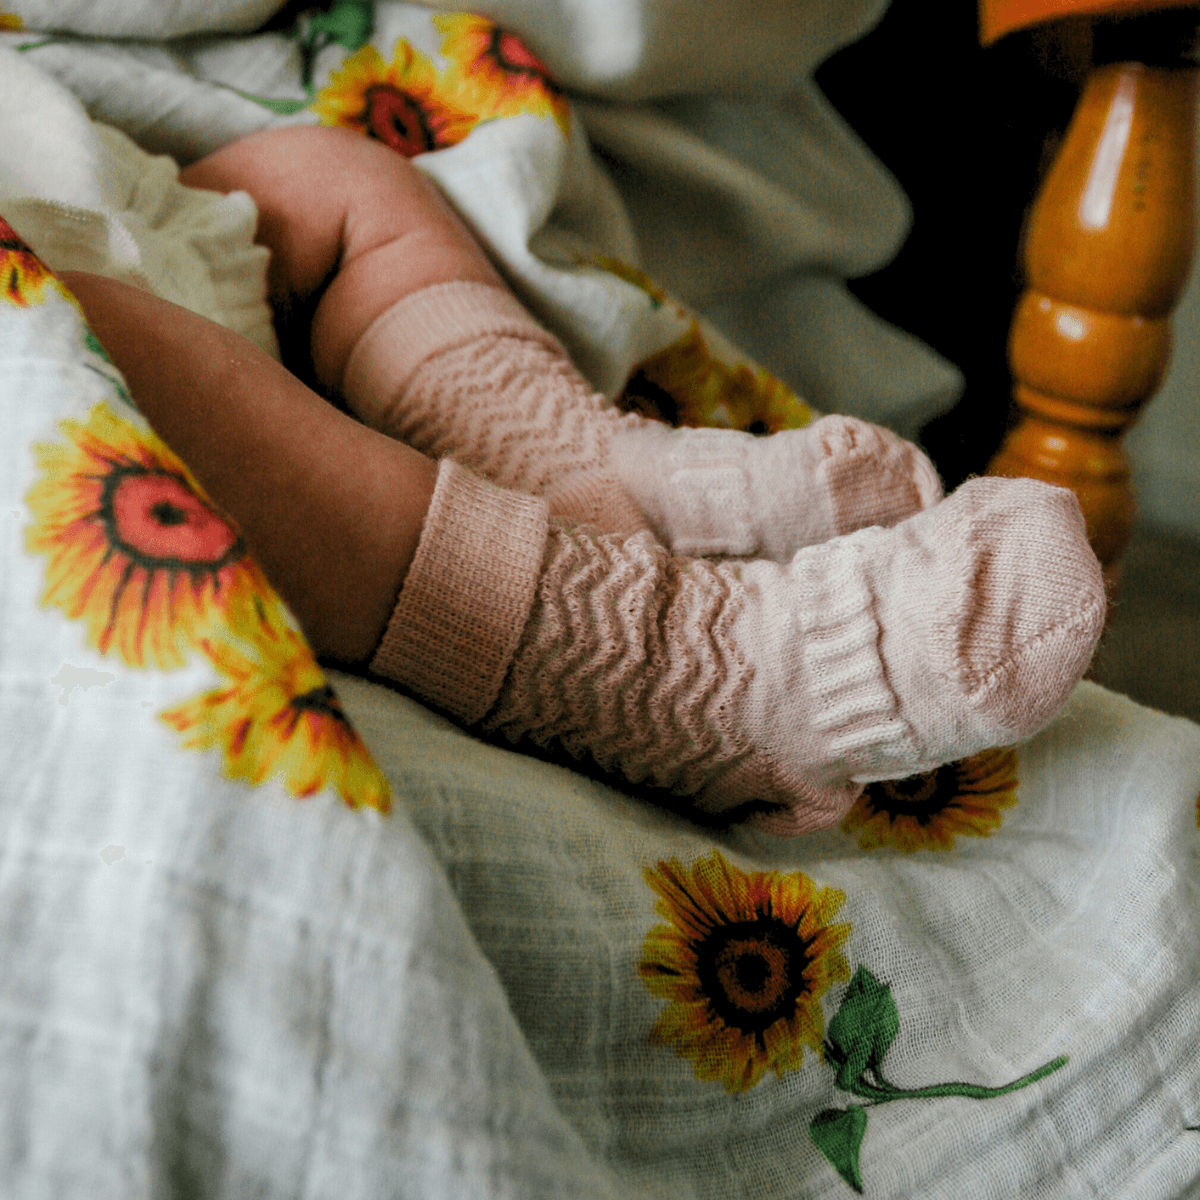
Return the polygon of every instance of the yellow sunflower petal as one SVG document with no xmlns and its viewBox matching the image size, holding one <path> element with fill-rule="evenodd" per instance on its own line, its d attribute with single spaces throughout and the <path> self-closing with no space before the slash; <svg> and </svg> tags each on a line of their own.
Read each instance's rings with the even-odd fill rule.
<svg viewBox="0 0 1200 1200">
<path fill-rule="evenodd" d="M 402 38 L 395 43 L 392 62 L 386 63 L 375 48 L 368 43 L 346 59 L 341 68 L 332 72 L 329 83 L 319 92 L 311 107 L 324 124 L 348 128 L 377 139 L 408 158 L 457 144 L 483 119 L 473 88 L 458 79 L 440 75 L 429 58 Z"/>
<path fill-rule="evenodd" d="M 553 117 L 565 137 L 569 137 L 570 110 L 566 98 L 545 67 L 516 36 L 500 28 L 487 18 L 467 13 L 435 15 L 433 24 L 443 35 L 440 54 L 451 62 L 446 81 L 461 81 L 469 85 L 481 119 L 505 118 L 526 113 L 541 117 Z"/>
<path fill-rule="evenodd" d="M 299 631 L 281 606 L 258 597 L 245 611 L 246 621 L 235 630 L 223 630 L 202 642 L 202 649 L 227 683 L 160 714 L 160 718 L 183 736 L 182 745 L 193 749 L 221 748 L 225 776 L 256 786 L 276 777 L 290 794 L 301 799 L 332 787 L 350 807 L 367 806 L 387 812 L 391 793 L 385 778 L 346 718 L 336 696 Z"/>
<path fill-rule="evenodd" d="M 1002 810 L 1016 804 L 1018 793 L 1017 754 L 1010 747 L 990 750 L 911 779 L 869 785 L 842 822 L 843 832 L 856 833 L 862 849 L 894 848 L 909 853 L 919 850 L 951 850 L 959 836 L 989 837 L 1002 825 Z"/>
<path fill-rule="evenodd" d="M 116 415 L 103 403 L 91 408 L 86 423 L 67 418 L 58 424 L 64 442 L 35 445 L 34 454 L 41 476 L 25 494 L 33 519 L 24 532 L 27 550 L 47 558 L 42 603 L 84 623 L 88 644 L 103 654 L 114 653 L 130 666 L 172 669 L 181 666 L 211 625 L 226 619 L 255 593 L 270 591 L 257 568 L 249 560 L 236 527 L 214 508 L 185 466 L 154 434 Z"/>
<path fill-rule="evenodd" d="M 819 1049 L 824 1027 L 819 999 L 835 980 L 849 978 L 848 964 L 839 948 L 852 930 L 848 924 L 829 924 L 846 897 L 836 888 L 817 888 L 806 875 L 742 871 L 717 851 L 686 868 L 676 859 L 662 861 L 644 877 L 659 898 L 654 907 L 669 920 L 648 932 L 638 970 L 650 993 L 669 1002 L 651 1032 L 651 1044 L 670 1047 L 690 1061 L 697 1079 L 722 1082 L 731 1093 L 755 1086 L 769 1067 L 780 1074 L 802 1065 L 805 1047 Z"/>
</svg>

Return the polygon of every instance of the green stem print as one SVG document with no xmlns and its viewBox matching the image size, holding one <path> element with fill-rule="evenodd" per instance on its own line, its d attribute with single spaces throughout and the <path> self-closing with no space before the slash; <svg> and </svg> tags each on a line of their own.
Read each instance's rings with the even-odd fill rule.
<svg viewBox="0 0 1200 1200">
<path fill-rule="evenodd" d="M 374 0 L 337 0 L 328 10 L 310 13 L 295 27 L 302 55 L 302 80 L 305 87 L 311 94 L 313 66 L 316 55 L 324 46 L 338 44 L 353 53 L 369 40 L 374 24 Z"/>
<path fill-rule="evenodd" d="M 827 1059 L 837 1067 L 837 1087 L 869 1102 L 865 1105 L 853 1104 L 845 1109 L 826 1109 L 816 1115 L 809 1127 L 810 1138 L 850 1187 L 861 1194 L 863 1187 L 859 1157 L 868 1122 L 868 1106 L 900 1099 L 959 1097 L 987 1100 L 1019 1090 L 1059 1070 L 1069 1060 L 1064 1055 L 1004 1086 L 989 1088 L 957 1081 L 909 1090 L 890 1083 L 882 1071 L 882 1062 L 899 1031 L 899 1014 L 889 986 L 879 981 L 865 966 L 859 965 L 840 1007 L 831 1021 L 824 1045 Z"/>
</svg>

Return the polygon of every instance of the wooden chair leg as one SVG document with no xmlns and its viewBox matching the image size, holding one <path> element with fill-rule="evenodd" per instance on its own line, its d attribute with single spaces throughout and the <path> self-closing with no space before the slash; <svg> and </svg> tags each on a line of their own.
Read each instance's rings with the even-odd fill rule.
<svg viewBox="0 0 1200 1200">
<path fill-rule="evenodd" d="M 1198 71 L 1192 67 L 1155 67 L 1133 62 L 1101 66 L 1092 70 L 1074 115 L 1029 217 L 1024 251 L 1025 283 L 1010 329 L 1009 358 L 1020 417 L 988 469 L 991 474 L 1035 477 L 1077 491 L 1092 543 L 1111 583 L 1134 517 L 1134 501 L 1122 436 L 1161 381 L 1170 353 L 1170 316 L 1189 275 L 1194 237 L 1194 120 Z"/>
</svg>

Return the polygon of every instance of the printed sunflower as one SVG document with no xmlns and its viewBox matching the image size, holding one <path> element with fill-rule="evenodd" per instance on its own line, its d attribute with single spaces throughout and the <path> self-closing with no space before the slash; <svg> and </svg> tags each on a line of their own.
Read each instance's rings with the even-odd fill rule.
<svg viewBox="0 0 1200 1200">
<path fill-rule="evenodd" d="M 435 15 L 433 24 L 444 36 L 440 53 L 452 62 L 451 72 L 470 82 L 476 89 L 481 119 L 507 117 L 528 113 L 539 117 L 552 116 L 565 137 L 569 137 L 570 111 L 565 95 L 549 74 L 544 64 L 514 35 L 500 28 L 487 18 L 467 13 Z"/>
<path fill-rule="evenodd" d="M 254 596 L 271 595 L 268 582 L 248 555 L 239 530 L 214 508 L 184 464 L 152 433 L 121 418 L 102 402 L 91 409 L 86 423 L 68 419 L 58 423 L 68 443 L 36 444 L 33 449 L 42 477 L 25 496 L 35 520 L 26 530 L 26 548 L 49 559 L 42 602 L 86 623 L 88 644 L 104 655 L 114 651 L 128 666 L 170 669 L 182 666 L 198 640 L 214 622 L 234 619 Z"/>
<path fill-rule="evenodd" d="M 655 910 L 669 921 L 652 929 L 645 940 L 638 972 L 653 995 L 671 1001 L 650 1033 L 651 1044 L 673 1047 L 679 1056 L 691 1059 L 698 1079 L 722 1082 L 729 1093 L 753 1089 L 769 1067 L 779 1075 L 802 1066 L 805 1046 L 821 1056 L 825 1028 L 820 999 L 834 981 L 850 979 L 848 964 L 840 948 L 851 932 L 851 925 L 829 923 L 846 898 L 839 889 L 819 888 L 803 873 L 744 873 L 716 851 L 687 869 L 674 858 L 644 872 L 646 881 L 659 897 Z"/>
<path fill-rule="evenodd" d="M 643 292 L 650 298 L 653 308 L 658 309 L 668 300 L 667 293 L 642 270 L 611 256 L 600 254 L 592 254 L 580 260 L 583 265 L 594 266 L 606 271 L 631 284 Z"/>
<path fill-rule="evenodd" d="M 458 80 L 439 75 L 430 59 L 401 38 L 395 45 L 392 63 L 387 64 L 371 44 L 365 45 L 347 58 L 340 69 L 333 72 L 326 87 L 321 90 L 311 106 L 324 124 L 349 128 L 379 140 L 407 158 L 460 143 L 481 119 L 477 108 Z"/>
<path fill-rule="evenodd" d="M 24 29 L 24 24 L 21 16 L 0 11 L 0 32 L 20 31 Z"/>
<path fill-rule="evenodd" d="M 73 300 L 48 268 L 5 220 L 0 217 L 0 293 L 9 303 L 22 308 L 43 302 L 47 285 Z"/>
<path fill-rule="evenodd" d="M 291 795 L 301 799 L 333 786 L 349 807 L 368 806 L 386 813 L 391 805 L 388 783 L 350 723 L 337 696 L 301 634 L 280 604 L 256 598 L 249 620 L 200 643 L 226 684 L 160 714 L 160 719 L 184 736 L 182 747 L 204 751 L 221 748 L 225 775 L 257 786 L 277 776 Z"/>
<path fill-rule="evenodd" d="M 844 819 L 841 827 L 845 833 L 858 833 L 859 845 L 868 850 L 890 847 L 909 852 L 923 849 L 950 850 L 958 836 L 988 837 L 1002 825 L 1002 809 L 1016 804 L 1018 784 L 1016 751 L 1000 747 L 903 780 L 871 783 Z"/>
<path fill-rule="evenodd" d="M 813 411 L 784 384 L 764 369 L 723 363 L 711 354 L 698 322 L 694 322 L 689 333 L 641 363 L 625 390 L 625 405 L 644 411 L 648 401 L 663 418 L 679 425 L 730 428 L 764 435 L 811 424 Z"/>
</svg>

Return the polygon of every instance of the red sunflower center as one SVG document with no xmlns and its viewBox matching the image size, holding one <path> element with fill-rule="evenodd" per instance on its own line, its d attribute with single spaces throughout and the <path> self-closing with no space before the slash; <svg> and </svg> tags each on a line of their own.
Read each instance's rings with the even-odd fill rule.
<svg viewBox="0 0 1200 1200">
<path fill-rule="evenodd" d="M 187 568 L 205 567 L 215 569 L 240 556 L 242 548 L 241 536 L 229 523 L 206 505 L 177 474 L 161 470 L 117 469 L 109 476 L 105 506 L 111 540 L 139 563 L 148 567 L 169 566 Z"/>
<path fill-rule="evenodd" d="M 537 79 L 554 92 L 559 90 L 548 74 L 544 64 L 526 48 L 520 40 L 512 34 L 497 28 L 493 30 L 487 52 L 499 68 L 509 74 L 517 74 Z"/>
<path fill-rule="evenodd" d="M 405 156 L 410 157 L 436 149 L 436 140 L 428 115 L 422 105 L 410 95 L 389 85 L 383 84 L 370 88 L 367 93 L 366 115 L 369 134 Z"/>
<path fill-rule="evenodd" d="M 803 974 L 809 964 L 808 945 L 795 929 L 776 918 L 763 916 L 757 920 L 738 922 L 715 928 L 697 949 L 697 973 L 702 989 L 715 1013 L 729 1026 L 759 1037 L 780 1019 L 790 1019 L 807 987 Z"/>
</svg>

